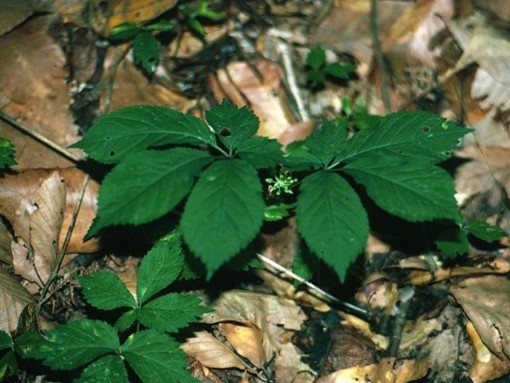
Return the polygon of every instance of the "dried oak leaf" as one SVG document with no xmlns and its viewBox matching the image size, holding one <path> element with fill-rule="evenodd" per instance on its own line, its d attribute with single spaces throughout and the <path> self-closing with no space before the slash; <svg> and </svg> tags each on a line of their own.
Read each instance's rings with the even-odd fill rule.
<svg viewBox="0 0 510 383">
<path fill-rule="evenodd" d="M 508 304 L 508 298 L 510 295 L 510 281 L 505 276 L 493 275 L 485 275 L 487 276 L 475 277 L 466 279 L 450 287 L 450 292 L 455 298 L 470 320 L 486 347 L 500 359 L 510 359 L 510 307 Z"/>
</svg>

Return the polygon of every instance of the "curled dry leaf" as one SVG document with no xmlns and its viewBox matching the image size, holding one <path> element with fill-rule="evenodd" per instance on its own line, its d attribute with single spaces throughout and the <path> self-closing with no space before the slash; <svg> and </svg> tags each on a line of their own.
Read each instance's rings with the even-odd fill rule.
<svg viewBox="0 0 510 383">
<path fill-rule="evenodd" d="M 205 315 L 204 322 L 213 324 L 217 323 L 232 322 L 241 323 L 259 329 L 262 336 L 262 347 L 265 358 L 264 364 L 274 357 L 275 378 L 277 382 L 290 383 L 302 371 L 310 370 L 307 365 L 299 361 L 299 353 L 293 345 L 289 345 L 288 341 L 285 337 L 287 331 L 299 330 L 306 317 L 304 313 L 293 301 L 279 298 L 275 296 L 246 291 L 239 291 L 233 290 L 223 294 L 214 304 L 215 312 Z M 296 361 L 292 365 L 288 365 L 288 360 Z"/>
<path fill-rule="evenodd" d="M 33 298 L 27 290 L 21 286 L 19 282 L 3 269 L 0 269 L 0 330 L 6 332 L 13 332 L 18 327 L 18 318 L 27 304 L 33 302 Z"/>
<path fill-rule="evenodd" d="M 56 170 L 36 169 L 23 171 L 15 174 L 5 174 L 0 181 L 0 204 L 3 208 L 2 213 L 11 224 L 17 238 L 21 238 L 25 243 L 30 244 L 31 240 L 29 222 L 30 212 L 34 207 L 35 197 L 44 181 L 48 179 L 52 174 L 57 173 L 63 177 L 66 191 L 65 207 L 62 228 L 57 237 L 58 243 L 62 244 L 72 219 L 73 212 L 78 201 L 78 197 L 84 182 L 85 174 L 76 168 L 67 168 Z M 94 239 L 84 242 L 83 238 L 96 214 L 96 202 L 99 186 L 97 182 L 91 180 L 88 185 L 75 225 L 70 243 L 67 249 L 67 253 L 80 252 L 84 253 L 98 251 L 98 240 Z"/>
<path fill-rule="evenodd" d="M 194 337 L 188 339 L 181 346 L 185 353 L 197 360 L 204 366 L 210 368 L 225 369 L 234 368 L 242 370 L 246 368 L 245 364 L 224 344 L 207 331 L 196 332 Z"/>
<path fill-rule="evenodd" d="M 473 346 L 474 357 L 473 364 L 470 371 L 469 376 L 473 383 L 481 383 L 496 379 L 506 374 L 510 373 L 510 361 L 508 358 L 500 359 L 488 349 L 485 345 L 471 322 L 467 322 L 466 329 L 467 333 Z"/>
<path fill-rule="evenodd" d="M 262 368 L 266 360 L 266 359 L 262 345 L 263 337 L 261 330 L 252 324 L 251 323 L 227 322 L 222 322 L 218 325 L 220 331 L 238 354 L 246 358 L 258 368 Z"/>
<path fill-rule="evenodd" d="M 450 287 L 450 292 L 455 298 L 470 320 L 486 347 L 500 359 L 510 359 L 510 307 L 508 304 L 508 298 L 510 295 L 510 282 L 506 276 L 492 275 L 476 277 L 466 279 Z"/>
<path fill-rule="evenodd" d="M 65 204 L 66 188 L 60 175 L 56 170 L 46 179 L 40 185 L 31 198 L 22 200 L 16 214 L 23 216 L 22 231 L 25 238 L 21 238 L 22 243 L 17 245 L 25 245 L 29 256 L 20 256 L 19 251 L 15 252 L 14 263 L 15 271 L 26 279 L 41 286 L 46 282 L 54 267 L 58 249 L 58 239 L 63 219 Z"/>
</svg>

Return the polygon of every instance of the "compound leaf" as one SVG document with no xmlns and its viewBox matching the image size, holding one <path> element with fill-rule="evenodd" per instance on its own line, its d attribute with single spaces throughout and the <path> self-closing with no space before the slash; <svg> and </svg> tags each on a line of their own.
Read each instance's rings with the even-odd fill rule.
<svg viewBox="0 0 510 383">
<path fill-rule="evenodd" d="M 451 219 L 459 223 L 461 217 L 454 197 L 455 191 L 452 179 L 446 171 L 429 163 L 425 163 L 404 158 L 402 159 L 388 154 L 384 160 L 374 155 L 366 155 L 362 158 L 358 158 L 349 163 L 344 169 L 349 174 L 353 176 L 355 180 L 364 186 L 368 195 L 380 207 L 390 213 L 409 221 L 416 222 L 437 219 Z"/>
<path fill-rule="evenodd" d="M 380 119 L 378 124 L 372 128 L 363 130 L 357 133 L 345 143 L 344 149 L 337 159 L 337 162 L 350 161 L 359 156 L 363 156 L 369 153 L 378 156 L 381 165 L 388 158 L 393 159 L 395 155 L 401 158 L 407 157 L 415 161 L 437 163 L 449 158 L 463 136 L 471 131 L 452 122 L 447 122 L 444 118 L 425 112 L 400 112 L 390 114 Z"/>
<path fill-rule="evenodd" d="M 325 171 L 319 171 L 304 178 L 300 190 L 300 195 L 297 202 L 297 214 L 298 228 L 310 249 L 334 269 L 341 280 L 343 280 L 348 267 L 362 249 L 368 237 L 368 218 L 358 196 L 349 184 L 339 175 Z"/>
<path fill-rule="evenodd" d="M 135 65 L 141 66 L 146 73 L 151 74 L 154 72 L 159 62 L 159 44 L 155 37 L 151 33 L 147 31 L 142 31 L 137 34 L 133 42 L 132 49 L 133 47 L 133 57 Z"/>
<path fill-rule="evenodd" d="M 173 209 L 189 192 L 201 168 L 211 162 L 213 158 L 205 152 L 197 149 L 187 148 L 175 148 L 163 151 L 149 150 L 135 153 L 129 156 L 120 164 L 115 167 L 104 179 L 100 191 L 98 206 L 98 214 L 87 234 L 88 237 L 95 235 L 104 227 L 119 224 L 132 224 L 137 225 L 149 222 L 162 216 Z"/>
<path fill-rule="evenodd" d="M 205 307 L 200 305 L 201 302 L 199 298 L 193 295 L 182 295 L 175 293 L 170 293 L 155 299 L 143 306 L 137 313 L 137 318 L 144 326 L 170 332 L 175 332 L 179 329 L 186 326 L 191 322 L 196 321 L 202 314 L 211 311 Z"/>
<path fill-rule="evenodd" d="M 111 310 L 122 307 L 136 307 L 136 303 L 133 297 L 123 282 L 119 278 L 117 275 L 111 272 L 97 272 L 92 275 L 87 277 L 83 276 L 76 276 L 83 289 L 82 291 L 88 303 L 97 308 L 104 310 Z"/>
<path fill-rule="evenodd" d="M 249 163 L 256 168 L 271 167 L 275 167 L 283 162 L 283 154 L 280 143 L 276 140 L 260 136 L 253 136 L 242 142 L 239 145 L 236 152 L 239 157 Z"/>
<path fill-rule="evenodd" d="M 41 359 L 45 365 L 57 370 L 71 370 L 90 362 L 98 357 L 108 353 L 117 351 L 120 347 L 119 339 L 117 333 L 114 328 L 104 322 L 95 320 L 83 319 L 84 320 L 71 321 L 66 324 L 60 325 L 51 329 L 45 333 L 45 338 L 36 332 L 25 333 L 16 339 L 15 346 L 16 351 L 24 358 L 30 358 Z"/>
<path fill-rule="evenodd" d="M 264 202 L 262 196 L 262 187 L 255 169 L 249 164 L 242 160 L 225 160 L 214 163 L 203 172 L 192 191 L 187 201 L 181 222 L 184 239 L 189 248 L 206 264 L 209 279 L 216 269 L 235 255 L 253 239 L 258 232 L 262 224 L 264 215 Z"/>
<path fill-rule="evenodd" d="M 100 118 L 91 128 L 83 139 L 72 146 L 85 150 L 92 159 L 103 163 L 114 164 L 123 160 L 126 155 L 149 148 L 172 144 L 210 144 L 215 142 L 214 134 L 203 121 L 197 118 L 166 107 L 156 106 L 143 106 L 132 106 L 116 110 Z"/>
<path fill-rule="evenodd" d="M 255 114 L 246 107 L 239 108 L 225 99 L 220 105 L 209 110 L 205 114 L 206 120 L 218 135 L 220 139 L 225 145 L 231 151 L 239 146 L 239 144 L 251 137 L 257 132 L 259 125 L 259 121 Z"/>
<path fill-rule="evenodd" d="M 186 370 L 187 363 L 184 352 L 180 349 L 179 344 L 168 335 L 155 329 L 150 329 L 131 334 L 122 346 L 122 353 L 129 364 L 144 383 L 158 383 L 162 382 L 175 383 L 198 383 Z"/>
<path fill-rule="evenodd" d="M 128 377 L 126 369 L 121 359 L 116 355 L 106 355 L 93 362 L 85 368 L 79 378 L 73 381 L 73 383 L 88 383 L 92 382 L 97 383 L 128 383 Z"/>
<path fill-rule="evenodd" d="M 184 262 L 184 258 L 181 247 L 181 242 L 179 234 L 174 232 L 166 236 L 158 241 L 142 260 L 139 268 L 137 281 L 137 298 L 139 307 L 154 295 L 171 284 L 178 276 L 182 270 Z"/>
</svg>

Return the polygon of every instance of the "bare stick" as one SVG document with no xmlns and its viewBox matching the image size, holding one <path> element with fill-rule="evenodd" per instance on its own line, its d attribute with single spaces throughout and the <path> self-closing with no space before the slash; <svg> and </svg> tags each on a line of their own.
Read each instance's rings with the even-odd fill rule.
<svg viewBox="0 0 510 383">
<path fill-rule="evenodd" d="M 9 125 L 33 138 L 40 143 L 44 145 L 72 162 L 77 163 L 80 161 L 80 158 L 67 150 L 67 149 L 52 141 L 47 138 L 41 134 L 19 123 L 15 119 L 4 113 L 0 111 L 0 119 L 8 123 Z"/>
<path fill-rule="evenodd" d="M 391 104 L 389 94 L 389 89 L 387 79 L 387 70 L 382 53 L 381 47 L 378 35 L 377 16 L 377 0 L 371 0 L 370 19 L 370 28 L 374 51 L 377 63 L 379 67 L 381 76 L 381 89 L 382 97 L 386 113 L 388 114 L 392 112 Z"/>
<path fill-rule="evenodd" d="M 356 312 L 366 317 L 368 314 L 366 310 L 355 305 L 338 299 L 332 295 L 310 282 L 304 279 L 290 270 L 282 266 L 273 260 L 263 255 L 264 254 L 256 253 L 259 260 L 291 278 L 305 285 L 310 289 L 314 291 L 331 302 L 345 307 L 354 312 Z"/>
</svg>

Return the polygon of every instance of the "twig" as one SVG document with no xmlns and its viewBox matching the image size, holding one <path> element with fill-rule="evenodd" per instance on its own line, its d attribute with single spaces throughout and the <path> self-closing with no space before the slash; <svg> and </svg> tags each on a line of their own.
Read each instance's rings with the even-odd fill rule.
<svg viewBox="0 0 510 383">
<path fill-rule="evenodd" d="M 272 267 L 278 271 L 299 282 L 305 285 L 310 289 L 314 291 L 331 302 L 344 307 L 352 311 L 367 317 L 369 313 L 364 309 L 359 307 L 353 304 L 340 300 L 322 289 L 279 264 L 273 260 L 263 255 L 264 254 L 257 253 L 258 259 L 263 262 L 263 263 Z"/>
<path fill-rule="evenodd" d="M 305 106 L 299 90 L 289 50 L 287 44 L 282 41 L 283 33 L 275 29 L 272 29 L 268 32 L 270 36 L 275 38 L 277 50 L 281 57 L 286 81 L 290 95 L 297 108 L 298 118 L 301 121 L 306 121 L 310 118 Z"/>
<path fill-rule="evenodd" d="M 33 138 L 40 143 L 71 161 L 77 164 L 80 160 L 80 158 L 67 150 L 67 149 L 52 141 L 41 134 L 19 123 L 15 119 L 4 113 L 0 111 L 0 119 L 8 123 L 9 125 Z"/>
<path fill-rule="evenodd" d="M 386 114 L 392 113 L 391 101 L 389 95 L 389 89 L 387 79 L 387 68 L 385 64 L 378 35 L 377 16 L 377 0 L 371 0 L 370 19 L 370 28 L 374 51 L 377 63 L 379 67 L 381 76 L 381 88 L 382 98 Z"/>
<path fill-rule="evenodd" d="M 90 180 L 90 177 L 87 173 L 77 201 L 65 238 L 53 269 L 41 292 L 36 309 L 36 316 L 39 315 L 42 305 L 48 300 L 51 295 L 47 296 L 49 288 L 56 278 L 60 269 L 61 265 L 70 241 L 76 222 L 76 220 L 82 204 L 86 190 Z"/>
</svg>

